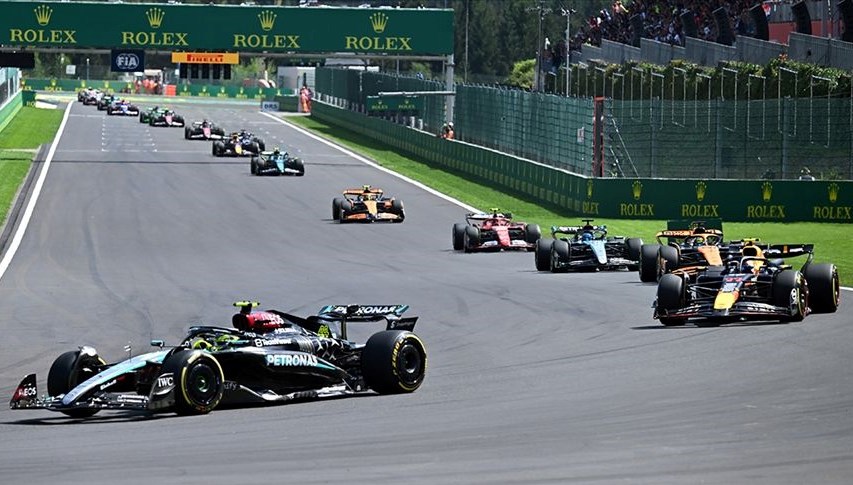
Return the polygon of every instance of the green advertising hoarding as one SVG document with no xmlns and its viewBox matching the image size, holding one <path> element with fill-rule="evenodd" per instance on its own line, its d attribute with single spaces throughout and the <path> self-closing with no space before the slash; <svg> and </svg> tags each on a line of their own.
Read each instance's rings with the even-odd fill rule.
<svg viewBox="0 0 853 485">
<path fill-rule="evenodd" d="M 251 100 L 272 100 L 277 96 L 283 96 L 289 94 L 289 90 L 277 88 L 246 87 L 238 86 L 223 86 L 200 84 L 177 84 L 175 88 L 175 96 L 183 97 L 228 98 Z M 109 92 L 116 92 L 130 95 L 134 93 L 135 85 L 131 82 L 112 80 L 92 80 L 88 81 L 71 79 L 34 79 L 22 78 L 21 83 L 21 89 L 26 92 L 31 91 L 41 91 L 61 93 L 66 92 L 75 92 L 90 87 Z"/>
<path fill-rule="evenodd" d="M 178 51 L 202 50 L 240 52 L 301 53 L 337 52 L 368 54 L 423 55 L 447 55 L 453 53 L 453 11 L 445 9 L 318 8 L 264 6 L 142 4 L 70 2 L 3 2 L 0 20 L 0 44 L 8 46 L 26 46 L 76 48 L 127 48 Z"/>
<path fill-rule="evenodd" d="M 381 113 L 394 112 L 417 113 L 421 112 L 423 108 L 423 99 L 419 96 L 379 97 L 381 96 L 367 96 L 366 108 L 369 113 Z"/>
</svg>

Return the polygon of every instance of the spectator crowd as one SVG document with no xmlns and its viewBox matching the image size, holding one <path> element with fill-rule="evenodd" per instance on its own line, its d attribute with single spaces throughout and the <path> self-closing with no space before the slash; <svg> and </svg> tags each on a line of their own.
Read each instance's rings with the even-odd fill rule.
<svg viewBox="0 0 853 485">
<path fill-rule="evenodd" d="M 642 20 L 643 30 L 641 37 L 675 45 L 685 45 L 685 30 L 682 24 L 682 14 L 688 12 L 696 26 L 696 38 L 709 41 L 716 41 L 718 34 L 713 12 L 721 7 L 727 11 L 732 31 L 735 35 L 754 35 L 754 27 L 749 14 L 749 9 L 757 4 L 761 4 L 761 0 L 638 0 L 626 1 L 616 0 L 609 8 L 600 10 L 597 14 L 587 19 L 579 31 L 572 37 L 571 48 L 579 51 L 583 44 L 601 45 L 602 40 L 631 44 L 634 37 L 634 30 L 630 19 L 637 14 Z"/>
</svg>

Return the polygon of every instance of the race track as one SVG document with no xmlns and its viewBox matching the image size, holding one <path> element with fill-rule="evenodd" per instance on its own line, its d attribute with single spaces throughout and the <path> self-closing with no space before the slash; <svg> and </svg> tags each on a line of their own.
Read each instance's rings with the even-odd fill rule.
<svg viewBox="0 0 853 485">
<path fill-rule="evenodd" d="M 809 316 L 803 323 L 664 328 L 651 318 L 655 286 L 640 284 L 636 273 L 558 274 L 536 273 L 531 253 L 463 254 L 450 251 L 451 224 L 463 220 L 464 209 L 357 160 L 247 106 L 179 105 L 188 121 L 207 116 L 230 130 L 244 127 L 263 136 L 269 148 L 277 144 L 296 150 L 306 163 L 306 177 L 251 177 L 248 158 L 212 158 L 209 142 L 183 140 L 183 129 L 151 128 L 134 118 L 111 117 L 75 102 L 24 239 L 0 283 L 1 309 L 0 395 L 8 399 L 23 374 L 37 371 L 41 390 L 54 357 L 81 344 L 94 345 L 107 360 L 123 359 L 128 341 L 136 354 L 147 350 L 151 337 L 177 342 L 189 324 L 229 325 L 233 300 L 256 298 L 265 306 L 307 315 L 330 303 L 409 304 L 429 353 L 429 369 L 422 389 L 409 395 L 359 397 L 246 409 L 225 409 L 194 417 L 104 412 L 82 423 L 48 411 L 13 411 L 0 406 L 0 479 L 4 483 L 438 483 L 845 484 L 853 477 L 853 334 L 846 300 L 837 314 Z M 340 225 L 330 221 L 331 200 L 343 187 L 376 185 L 405 201 L 407 218 L 404 224 Z"/>
</svg>

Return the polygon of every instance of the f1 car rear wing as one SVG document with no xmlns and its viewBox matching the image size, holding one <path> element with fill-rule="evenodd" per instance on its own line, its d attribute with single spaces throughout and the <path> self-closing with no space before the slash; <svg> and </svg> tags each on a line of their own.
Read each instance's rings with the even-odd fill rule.
<svg viewBox="0 0 853 485">
<path fill-rule="evenodd" d="M 501 218 L 511 220 L 513 216 L 511 212 L 502 212 L 497 208 L 491 208 L 489 212 L 471 212 L 466 214 L 465 219 L 469 221 L 481 221 L 488 220 L 496 218 Z"/>
<path fill-rule="evenodd" d="M 551 231 L 552 235 L 561 234 L 572 234 L 572 235 L 588 231 L 596 232 L 597 231 L 606 231 L 606 225 L 588 225 L 584 226 L 552 226 Z"/>
<path fill-rule="evenodd" d="M 386 321 L 386 330 L 403 330 L 412 331 L 418 319 L 418 316 L 405 317 L 401 315 L 409 309 L 409 305 L 368 305 L 352 304 L 350 305 L 328 305 L 323 307 L 315 317 L 309 317 L 308 321 L 320 321 L 328 323 L 334 322 L 340 325 L 339 334 L 341 338 L 347 339 L 347 324 L 351 322 L 373 322 Z"/>
<path fill-rule="evenodd" d="M 718 218 L 709 218 L 711 219 L 699 220 L 691 220 L 687 219 L 677 220 L 669 220 L 667 223 L 667 231 L 693 231 L 699 228 L 703 228 L 707 230 L 716 230 L 723 231 L 722 219 Z"/>
</svg>

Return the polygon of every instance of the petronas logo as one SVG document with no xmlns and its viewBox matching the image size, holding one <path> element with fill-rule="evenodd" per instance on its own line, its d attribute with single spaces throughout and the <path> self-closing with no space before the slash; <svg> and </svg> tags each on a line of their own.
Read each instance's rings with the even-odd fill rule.
<svg viewBox="0 0 853 485">
<path fill-rule="evenodd" d="M 46 5 L 40 5 L 34 9 L 37 22 L 40 26 L 44 26 L 48 25 L 53 11 L 52 8 Z"/>
<path fill-rule="evenodd" d="M 840 189 L 840 186 L 836 183 L 831 183 L 828 187 L 828 191 L 829 199 L 831 203 L 836 203 Z"/>
<path fill-rule="evenodd" d="M 641 197 L 643 184 L 638 180 L 637 180 L 633 182 L 632 186 L 632 190 L 633 198 L 638 201 Z"/>
<path fill-rule="evenodd" d="M 773 191 L 772 184 L 769 182 L 764 182 L 761 187 L 762 191 L 762 197 L 765 202 L 769 201 L 772 197 L 772 189 Z"/>
<path fill-rule="evenodd" d="M 587 180 L 587 198 L 592 198 L 593 194 L 593 190 L 594 184 L 592 179 Z"/>
<path fill-rule="evenodd" d="M 706 193 L 707 187 L 706 183 L 703 181 L 701 181 L 697 183 L 696 188 L 696 195 L 697 201 L 702 202 L 704 198 Z"/>
<path fill-rule="evenodd" d="M 148 20 L 150 27 L 155 29 L 160 27 L 164 18 L 165 13 L 162 9 L 158 8 L 152 8 L 146 11 L 146 16 Z"/>
<path fill-rule="evenodd" d="M 387 25 L 388 21 L 388 16 L 383 13 L 377 12 L 370 16 L 371 25 L 375 33 L 383 33 Z"/>
<path fill-rule="evenodd" d="M 273 11 L 265 10 L 258 15 L 261 27 L 263 31 L 269 31 L 273 29 L 275 21 L 277 16 Z"/>
</svg>

